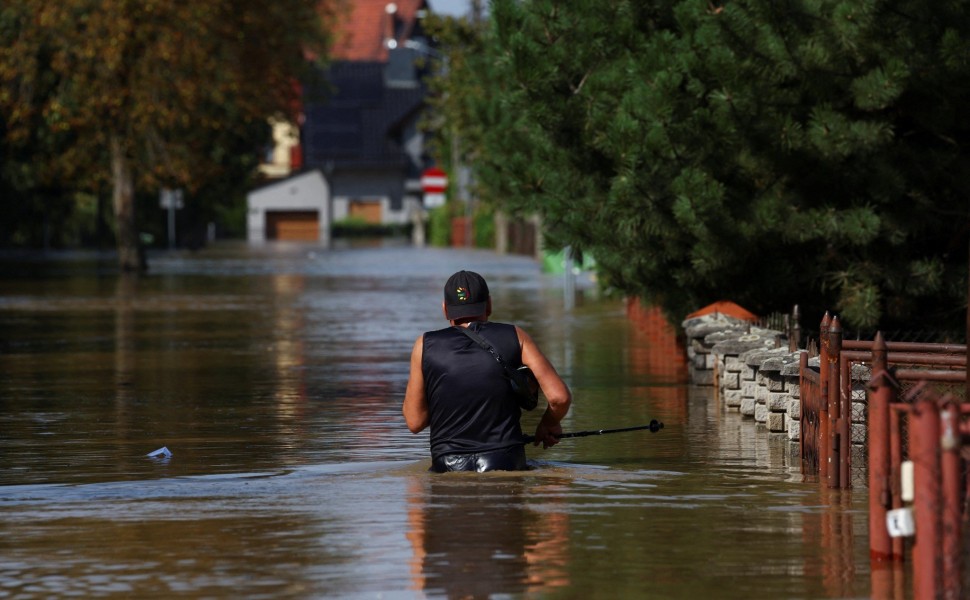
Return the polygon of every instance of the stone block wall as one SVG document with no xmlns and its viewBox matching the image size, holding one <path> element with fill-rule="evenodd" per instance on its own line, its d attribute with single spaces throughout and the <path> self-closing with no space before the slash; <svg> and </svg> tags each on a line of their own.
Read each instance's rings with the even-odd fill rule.
<svg viewBox="0 0 970 600">
<path fill-rule="evenodd" d="M 770 434 L 782 435 L 792 442 L 798 442 L 801 431 L 799 364 L 801 351 L 789 352 L 787 340 L 782 332 L 754 327 L 747 323 L 721 315 L 696 318 L 682 323 L 686 334 L 690 382 L 696 385 L 713 387 L 716 397 L 727 410 L 736 410 Z M 862 365 L 854 365 L 852 370 L 851 407 L 852 421 L 851 428 L 852 444 L 861 447 L 866 443 L 866 386 L 870 373 Z M 818 370 L 818 357 L 809 359 L 809 367 Z"/>
</svg>

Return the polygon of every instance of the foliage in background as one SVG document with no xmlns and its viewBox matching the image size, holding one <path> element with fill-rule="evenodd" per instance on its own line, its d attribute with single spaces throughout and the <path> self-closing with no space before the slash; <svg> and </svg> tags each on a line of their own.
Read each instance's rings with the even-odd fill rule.
<svg viewBox="0 0 970 600">
<path fill-rule="evenodd" d="M 495 228 L 495 213 L 493 208 L 487 204 L 482 204 L 476 207 L 473 216 L 473 243 L 476 248 L 494 248 L 496 231 Z"/>
<path fill-rule="evenodd" d="M 365 218 L 358 216 L 351 216 L 333 223 L 332 228 L 333 237 L 385 237 L 389 236 L 402 237 L 409 237 L 412 226 L 412 223 L 381 224 L 368 222 Z"/>
<path fill-rule="evenodd" d="M 472 2 L 467 16 L 459 18 L 430 15 L 425 24 L 441 57 L 437 59 L 436 69 L 442 76 L 429 79 L 429 107 L 422 125 L 429 132 L 428 149 L 449 174 L 448 213 L 452 216 L 464 216 L 466 209 L 459 195 L 457 182 L 460 165 L 470 166 L 474 173 L 479 169 L 479 154 L 491 123 L 477 113 L 481 99 L 489 94 L 489 81 L 485 79 L 489 48 L 487 42 L 488 20 L 484 18 L 481 2 Z M 481 248 L 493 248 L 495 241 L 494 221 L 494 206 L 490 188 L 479 186 L 476 179 L 472 178 L 466 191 L 473 205 L 473 246 Z M 440 208 L 431 213 L 429 239 L 433 245 L 445 246 L 450 244 L 451 232 L 450 217 L 447 221 Z"/>
<path fill-rule="evenodd" d="M 136 199 L 156 204 L 160 187 L 185 188 L 187 198 L 210 198 L 210 206 L 198 210 L 215 215 L 222 211 L 212 197 L 238 194 L 241 188 L 225 185 L 228 180 L 244 187 L 255 163 L 253 156 L 269 140 L 267 118 L 292 114 L 299 93 L 296 82 L 311 75 L 309 56 L 325 56 L 332 4 L 315 0 L 284 0 L 273 3 L 220 0 L 197 3 L 125 0 L 13 0 L 0 8 L 0 98 L 3 163 L 0 179 L 13 196 L 4 195 L 3 214 L 26 217 L 12 203 L 30 204 L 29 212 L 49 214 L 52 202 L 63 202 L 77 190 L 100 196 L 110 191 L 121 266 L 127 270 L 139 269 Z"/>
<path fill-rule="evenodd" d="M 662 306 L 674 320 L 709 302 L 729 298 L 761 314 L 788 310 L 797 302 L 808 316 L 833 308 L 849 326 L 866 327 L 916 318 L 957 327 L 966 315 L 970 170 L 963 147 L 968 143 L 970 84 L 970 14 L 958 1 L 886 0 L 739 0 L 732 2 L 606 0 L 594 3 L 541 0 L 494 0 L 489 27 L 476 30 L 463 61 L 453 61 L 441 89 L 449 119 L 454 119 L 485 195 L 510 212 L 541 213 L 550 245 L 593 254 L 602 280 L 618 290 Z"/>
<path fill-rule="evenodd" d="M 437 247 L 446 247 L 450 244 L 451 236 L 451 216 L 448 204 L 429 210 L 427 240 L 430 245 Z"/>
<path fill-rule="evenodd" d="M 480 2 L 474 2 L 468 17 L 444 17 L 432 14 L 424 21 L 424 26 L 430 34 L 438 57 L 433 59 L 437 63 L 433 70 L 443 76 L 430 78 L 428 82 L 429 95 L 427 99 L 429 110 L 425 111 L 421 127 L 430 133 L 427 142 L 427 148 L 449 175 L 451 182 L 448 191 L 449 201 L 456 201 L 458 165 L 475 163 L 478 151 L 482 146 L 480 139 L 487 124 L 478 119 L 473 110 L 473 106 L 477 99 L 488 93 L 479 71 L 481 57 L 486 50 L 484 32 L 489 23 L 481 16 Z"/>
</svg>

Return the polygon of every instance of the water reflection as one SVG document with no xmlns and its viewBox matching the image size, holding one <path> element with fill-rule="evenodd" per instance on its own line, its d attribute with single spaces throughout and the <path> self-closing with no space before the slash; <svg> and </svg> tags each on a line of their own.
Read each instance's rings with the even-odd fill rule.
<svg viewBox="0 0 970 600">
<path fill-rule="evenodd" d="M 446 476 L 433 476 L 409 482 L 408 497 L 408 537 L 413 549 L 411 564 L 412 589 L 436 596 L 440 595 L 451 598 L 484 597 L 496 594 L 519 594 L 544 590 L 548 592 L 569 585 L 568 562 L 568 516 L 563 498 L 555 493 L 562 485 L 552 481 L 537 484 L 521 477 L 502 475 L 483 477 L 450 474 Z M 527 500 L 530 495 L 542 499 L 538 509 Z"/>
<path fill-rule="evenodd" d="M 856 577 L 857 546 L 856 541 L 855 523 L 866 514 L 853 514 L 855 510 L 852 491 L 830 490 L 826 487 L 822 491 L 823 502 L 820 514 L 803 515 L 804 527 L 803 532 L 808 538 L 805 542 L 818 544 L 824 551 L 820 569 L 808 568 L 806 574 L 819 576 L 829 597 L 846 597 L 852 593 Z"/>
<path fill-rule="evenodd" d="M 276 299 L 270 321 L 274 351 L 273 356 L 277 381 L 274 397 L 279 417 L 285 422 L 292 421 L 298 414 L 300 408 L 307 400 L 306 386 L 302 376 L 304 371 L 305 357 L 304 341 L 301 334 L 306 325 L 302 310 L 295 301 L 305 292 L 306 276 L 301 274 L 281 274 L 270 277 L 273 295 Z"/>
</svg>

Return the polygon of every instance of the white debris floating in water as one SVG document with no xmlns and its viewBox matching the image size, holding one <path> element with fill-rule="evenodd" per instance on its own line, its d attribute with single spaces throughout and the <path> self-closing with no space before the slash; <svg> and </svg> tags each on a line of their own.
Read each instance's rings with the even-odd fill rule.
<svg viewBox="0 0 970 600">
<path fill-rule="evenodd" d="M 147 454 L 148 458 L 159 459 L 169 459 L 172 455 L 171 451 L 166 447 L 163 447 Z"/>
</svg>

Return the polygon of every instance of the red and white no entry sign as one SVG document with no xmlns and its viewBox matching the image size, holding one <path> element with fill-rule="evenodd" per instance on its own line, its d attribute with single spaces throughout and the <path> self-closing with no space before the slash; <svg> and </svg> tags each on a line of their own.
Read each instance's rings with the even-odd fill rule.
<svg viewBox="0 0 970 600">
<path fill-rule="evenodd" d="M 444 170 L 436 167 L 432 167 L 425 170 L 422 174 L 420 182 L 423 190 L 426 194 L 443 194 L 448 184 L 447 175 Z"/>
</svg>

